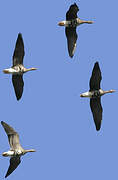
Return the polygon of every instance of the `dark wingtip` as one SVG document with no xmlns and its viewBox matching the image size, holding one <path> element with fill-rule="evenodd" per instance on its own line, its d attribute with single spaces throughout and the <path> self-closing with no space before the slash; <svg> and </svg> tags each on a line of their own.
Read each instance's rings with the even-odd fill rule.
<svg viewBox="0 0 118 180">
<path fill-rule="evenodd" d="M 75 3 L 71 5 L 70 8 L 71 9 L 72 8 L 73 10 L 73 8 L 77 11 L 79 11 L 79 9 L 76 3 Z"/>
<path fill-rule="evenodd" d="M 99 64 L 98 60 L 97 62 L 96 60 L 95 64 Z"/>
<path fill-rule="evenodd" d="M 20 42 L 24 43 L 23 42 L 22 34 L 20 33 L 18 33 L 17 41 Z"/>
<path fill-rule="evenodd" d="M 72 58 L 73 58 L 74 54 L 70 53 L 72 52 L 67 52 L 69 53 L 69 57 Z"/>
<path fill-rule="evenodd" d="M 23 38 L 22 39 L 22 34 L 20 33 L 19 32 L 18 37 L 17 39 L 22 40 Z"/>
<path fill-rule="evenodd" d="M 4 123 L 4 121 L 1 121 L 2 126 Z"/>
<path fill-rule="evenodd" d="M 101 130 L 99 129 L 101 128 L 96 128 L 97 131 Z"/>
<path fill-rule="evenodd" d="M 22 97 L 16 97 L 17 99 L 18 102 L 21 98 Z"/>
<path fill-rule="evenodd" d="M 73 5 L 78 7 L 76 3 L 73 4 Z"/>
<path fill-rule="evenodd" d="M 94 67 L 99 68 L 99 62 L 97 62 L 99 61 L 95 62 Z"/>
<path fill-rule="evenodd" d="M 22 37 L 22 34 L 20 33 L 17 34 L 19 35 L 17 36 Z"/>
<path fill-rule="evenodd" d="M 78 5 L 75 3 L 72 5 L 75 6 L 79 12 L 79 10 Z"/>
<path fill-rule="evenodd" d="M 96 126 L 96 130 L 99 131 L 101 127 L 101 123 L 100 125 Z"/>
<path fill-rule="evenodd" d="M 6 178 L 11 174 L 6 174 L 5 177 Z"/>
<path fill-rule="evenodd" d="M 71 59 L 72 57 L 73 59 L 73 55 L 69 55 Z"/>
</svg>

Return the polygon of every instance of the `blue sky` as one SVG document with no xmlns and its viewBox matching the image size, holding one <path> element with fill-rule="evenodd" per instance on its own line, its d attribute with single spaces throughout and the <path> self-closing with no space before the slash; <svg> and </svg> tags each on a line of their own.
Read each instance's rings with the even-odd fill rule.
<svg viewBox="0 0 118 180">
<path fill-rule="evenodd" d="M 101 85 L 104 90 L 111 89 L 118 89 L 117 76 L 118 59 L 117 46 L 118 39 L 117 34 L 118 30 L 117 19 L 117 11 L 118 1 L 111 2 L 106 0 L 102 1 L 87 0 L 79 1 L 65 1 L 61 0 L 57 1 L 40 1 L 36 0 L 6 1 L 0 1 L 0 42 L 1 52 L 0 50 L 1 90 L 0 106 L 1 108 L 0 119 L 11 125 L 20 135 L 20 139 L 22 146 L 26 149 L 34 148 L 38 152 L 25 155 L 20 165 L 8 178 L 14 180 L 28 179 L 55 180 L 71 180 L 86 179 L 91 180 L 108 179 L 106 180 L 117 179 L 118 174 L 117 171 L 118 152 L 117 137 L 118 132 L 117 107 L 117 92 L 111 95 L 109 94 L 102 97 L 103 115 L 102 127 L 99 132 L 96 131 L 89 105 L 89 99 L 84 99 L 80 98 L 80 93 L 89 90 L 89 81 L 94 63 L 98 60 L 102 73 L 102 80 Z M 24 63 L 25 67 L 37 67 L 38 71 L 30 72 L 24 75 L 24 91 L 21 100 L 17 102 L 11 80 L 11 76 L 3 74 L 2 70 L 11 66 L 13 53 L 17 36 L 20 31 L 24 39 L 25 51 Z M 83 19 L 92 20 L 96 22 L 91 25 L 82 25 L 77 28 L 78 35 L 77 48 L 73 59 L 69 58 L 67 50 L 67 46 L 64 28 L 57 25 L 59 21 L 65 19 L 65 15 L 70 5 L 75 2 L 77 3 L 80 9 L 78 16 Z M 1 125 L 0 136 L 0 153 L 8 150 L 9 148 L 7 137 Z M 0 178 L 3 179 L 9 166 L 9 159 L 1 156 L 0 160 L 1 168 Z"/>
</svg>

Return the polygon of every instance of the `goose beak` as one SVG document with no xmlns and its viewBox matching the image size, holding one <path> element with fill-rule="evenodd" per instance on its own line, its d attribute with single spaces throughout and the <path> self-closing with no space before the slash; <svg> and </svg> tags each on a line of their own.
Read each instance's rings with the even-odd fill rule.
<svg viewBox="0 0 118 180">
<path fill-rule="evenodd" d="M 39 68 L 32 68 L 32 70 L 37 70 Z"/>
<path fill-rule="evenodd" d="M 110 90 L 111 93 L 116 92 L 116 90 Z"/>
<path fill-rule="evenodd" d="M 88 21 L 88 24 L 93 24 L 95 22 L 93 21 Z"/>
</svg>

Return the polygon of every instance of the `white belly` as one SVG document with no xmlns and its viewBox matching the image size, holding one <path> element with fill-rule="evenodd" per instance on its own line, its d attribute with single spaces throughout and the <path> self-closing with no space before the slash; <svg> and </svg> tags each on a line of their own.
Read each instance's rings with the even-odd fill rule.
<svg viewBox="0 0 118 180">
<path fill-rule="evenodd" d="M 22 153 L 22 151 L 20 150 L 16 150 L 16 152 L 15 153 L 19 155 L 23 154 Z"/>
</svg>

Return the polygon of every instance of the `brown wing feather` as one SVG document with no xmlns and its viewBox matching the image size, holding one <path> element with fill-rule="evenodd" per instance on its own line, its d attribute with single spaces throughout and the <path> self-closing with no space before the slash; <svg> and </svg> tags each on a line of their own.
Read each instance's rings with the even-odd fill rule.
<svg viewBox="0 0 118 180">
<path fill-rule="evenodd" d="M 17 132 L 10 126 L 6 123 L 2 121 L 1 122 L 1 123 L 8 137 L 9 143 L 12 150 L 15 150 L 20 148 L 21 150 L 22 148 L 19 141 L 19 136 Z"/>
<path fill-rule="evenodd" d="M 90 87 L 90 91 L 97 90 L 101 89 L 100 88 L 100 83 L 102 79 L 101 72 L 99 65 L 99 64 L 100 63 L 96 62 L 93 69 L 91 78 L 90 79 L 89 85 Z"/>
<path fill-rule="evenodd" d="M 20 100 L 21 96 L 22 98 L 23 88 L 24 86 L 23 75 L 12 75 L 12 81 L 14 88 L 17 100 Z"/>
<path fill-rule="evenodd" d="M 77 6 L 75 2 L 74 4 L 72 4 L 66 14 L 66 20 L 70 20 L 78 18 L 77 17 L 77 13 L 79 10 L 78 6 Z"/>
<path fill-rule="evenodd" d="M 17 157 L 12 157 L 10 160 L 10 164 L 7 172 L 5 176 L 5 179 L 7 177 L 17 168 L 21 161 L 19 156 L 15 156 Z"/>
<path fill-rule="evenodd" d="M 68 48 L 69 56 L 72 58 L 74 54 L 76 47 L 76 43 L 78 36 L 76 32 L 76 28 L 74 27 L 75 28 L 71 27 L 66 27 L 65 30 L 65 32 L 67 39 Z"/>
<path fill-rule="evenodd" d="M 90 101 L 90 105 L 93 116 L 93 117 L 95 124 L 97 132 L 99 130 L 100 130 L 102 118 L 102 114 L 103 110 L 101 104 L 101 98 L 100 97 L 98 98 L 91 98 Z"/>
<path fill-rule="evenodd" d="M 24 44 L 22 36 L 23 35 L 19 33 L 18 36 L 16 43 L 14 52 L 13 57 L 13 66 L 20 64 L 23 64 L 23 59 L 25 54 L 24 49 Z"/>
</svg>

